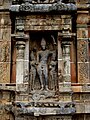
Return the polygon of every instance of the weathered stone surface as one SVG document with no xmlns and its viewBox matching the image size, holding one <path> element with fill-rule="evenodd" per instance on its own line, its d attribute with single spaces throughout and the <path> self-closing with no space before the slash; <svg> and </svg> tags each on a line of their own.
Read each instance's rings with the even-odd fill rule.
<svg viewBox="0 0 90 120">
<path fill-rule="evenodd" d="M 80 94 L 75 93 L 77 94 L 74 93 L 72 98 L 74 102 L 75 101 L 79 101 L 80 99 Z"/>
<path fill-rule="evenodd" d="M 9 28 L 1 28 L 0 31 L 0 41 L 11 41 L 11 29 Z"/>
<path fill-rule="evenodd" d="M 34 16 L 36 15 L 31 15 L 33 16 L 28 17 L 30 16 L 26 17 L 25 24 L 25 30 L 44 30 L 42 29 L 47 30 L 57 30 L 61 29 L 61 25 L 60 27 L 61 23 L 60 25 L 61 21 L 61 16 L 57 15 L 52 15 L 54 16 L 48 15 L 43 15 L 45 16 L 40 15 Z"/>
<path fill-rule="evenodd" d="M 90 119 L 90 115 L 85 115 L 86 120 L 89 120 Z"/>
<path fill-rule="evenodd" d="M 27 40 L 25 46 L 24 61 L 24 83 L 28 83 L 29 79 L 29 51 L 28 53 L 29 49 L 29 40 Z M 27 33 L 27 35 L 28 35 L 28 34 Z M 28 39 L 29 39 L 29 38 L 28 37 Z"/>
<path fill-rule="evenodd" d="M 89 61 L 88 52 L 88 41 L 86 40 L 78 40 L 77 47 L 78 47 L 77 50 L 78 54 L 77 52 L 78 57 L 77 55 L 78 59 L 78 62 L 84 62 L 84 63 Z"/>
<path fill-rule="evenodd" d="M 25 114 L 30 115 L 38 116 L 43 115 L 55 115 L 62 114 L 60 115 L 67 114 L 71 114 L 75 113 L 75 107 L 74 103 L 70 102 L 72 103 L 58 103 L 58 106 L 56 107 L 52 107 L 52 109 L 49 107 L 43 107 L 45 106 L 41 107 L 30 107 L 30 103 L 26 104 L 28 103 L 18 102 L 14 104 L 18 107 L 17 108 L 15 107 L 16 108 L 12 107 L 12 109 L 10 109 L 14 114 L 14 115 L 18 116 L 16 115 L 22 115 L 20 114 L 25 115 Z M 34 103 L 35 105 L 39 103 Z"/>
<path fill-rule="evenodd" d="M 28 93 L 28 84 L 22 84 L 24 83 L 20 84 L 17 84 L 17 91 L 21 92 L 22 93 Z"/>
<path fill-rule="evenodd" d="M 11 25 L 10 15 L 9 12 L 4 12 L 6 13 L 3 12 L 1 13 L 0 14 L 0 27 L 5 29 L 7 27 L 8 29 Z"/>
<path fill-rule="evenodd" d="M 41 30 L 60 30 L 61 28 L 61 26 L 55 25 L 57 26 L 51 25 L 53 26 L 25 26 L 25 31 L 32 30 L 36 30 L 34 31 L 38 30 L 36 31 Z"/>
<path fill-rule="evenodd" d="M 90 102 L 87 102 L 86 100 L 85 105 L 85 113 L 89 113 L 90 111 Z"/>
<path fill-rule="evenodd" d="M 88 69 L 89 71 L 89 64 L 87 63 L 78 63 L 78 79 L 79 83 L 89 83 L 89 74 Z"/>
<path fill-rule="evenodd" d="M 65 4 L 61 2 L 59 0 L 58 2 L 51 4 L 32 4 L 28 2 L 24 3 L 23 3 L 20 5 L 11 5 L 10 11 L 11 10 L 13 12 L 25 11 L 28 12 L 26 11 L 31 12 L 46 12 L 59 11 L 57 12 L 62 11 L 75 11 L 76 9 L 76 7 L 73 3 L 69 4 L 71 3 Z"/>
<path fill-rule="evenodd" d="M 75 85 L 77 86 L 72 86 L 72 91 L 75 92 L 82 92 L 82 86 Z"/>
<path fill-rule="evenodd" d="M 78 58 L 78 80 L 80 83 L 83 82 L 85 83 L 86 81 L 88 84 L 89 80 L 89 65 L 88 60 L 89 62 L 88 51 L 88 41 L 86 40 L 78 40 L 78 50 L 77 48 L 78 52 L 77 50 L 78 54 L 77 52 Z"/>
<path fill-rule="evenodd" d="M 11 46 L 11 42 L 7 41 L 0 41 L 0 62 L 10 62 L 11 60 L 11 48 L 10 50 Z"/>
<path fill-rule="evenodd" d="M 17 55 L 16 62 L 16 83 L 18 84 L 22 84 L 24 81 L 24 54 L 25 46 L 25 42 L 20 40 L 22 39 L 20 38 L 19 37 L 20 41 L 19 39 L 16 44 L 17 46 L 17 53 L 16 57 Z M 18 89 L 18 86 L 16 86 L 16 89 Z"/>
<path fill-rule="evenodd" d="M 80 103 L 80 102 L 76 104 L 76 109 L 77 113 L 85 113 L 85 107 L 84 103 Z"/>
<path fill-rule="evenodd" d="M 59 91 L 62 92 L 71 92 L 72 91 L 71 88 L 71 83 L 69 82 L 62 82 L 64 83 L 59 83 Z"/>
<path fill-rule="evenodd" d="M 82 87 L 82 91 L 83 91 L 86 92 L 84 91 L 89 92 L 90 90 L 90 84 L 84 84 Z"/>
<path fill-rule="evenodd" d="M 79 14 L 77 17 L 77 23 L 80 24 L 87 24 L 89 22 L 89 18 L 88 14 Z"/>
<path fill-rule="evenodd" d="M 3 92 L 3 96 L 2 99 L 5 103 L 6 101 L 9 102 L 10 100 L 10 92 Z"/>
<path fill-rule="evenodd" d="M 88 3 L 88 0 L 77 0 L 78 5 L 79 4 L 83 4 Z"/>
<path fill-rule="evenodd" d="M 82 38 L 87 40 L 88 36 L 88 29 L 86 28 L 77 28 L 77 37 L 78 39 L 82 39 Z"/>
<path fill-rule="evenodd" d="M 1 0 L 0 5 L 1 7 L 3 4 L 3 0 Z"/>
<path fill-rule="evenodd" d="M 29 94 L 20 94 L 22 95 L 18 94 L 16 95 L 16 99 L 14 100 L 19 101 L 28 101 L 29 100 L 28 95 Z"/>
<path fill-rule="evenodd" d="M 10 62 L 0 62 L 0 83 L 10 83 Z"/>
<path fill-rule="evenodd" d="M 48 26 L 55 25 L 60 25 L 61 21 L 61 15 L 30 15 L 32 16 L 27 16 L 26 18 L 25 25 L 28 26 L 30 25 L 35 26 L 45 26 L 43 25 L 47 26 L 50 25 Z"/>
</svg>

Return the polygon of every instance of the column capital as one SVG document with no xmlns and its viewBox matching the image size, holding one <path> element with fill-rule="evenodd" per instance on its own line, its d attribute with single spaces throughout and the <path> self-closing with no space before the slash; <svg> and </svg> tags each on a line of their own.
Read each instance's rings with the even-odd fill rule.
<svg viewBox="0 0 90 120">
<path fill-rule="evenodd" d="M 23 59 L 24 57 L 24 55 L 25 43 L 24 41 L 18 41 L 16 42 L 17 54 L 17 59 Z"/>
<path fill-rule="evenodd" d="M 70 46 L 71 45 L 71 41 L 63 41 L 61 42 L 62 46 Z"/>
<path fill-rule="evenodd" d="M 23 49 L 25 48 L 25 41 L 17 41 L 16 44 L 17 49 L 20 49 L 18 48 Z"/>
</svg>

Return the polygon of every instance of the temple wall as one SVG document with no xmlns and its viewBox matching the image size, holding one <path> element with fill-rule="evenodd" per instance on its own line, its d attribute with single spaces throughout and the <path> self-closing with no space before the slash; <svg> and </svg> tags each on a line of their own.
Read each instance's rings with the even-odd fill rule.
<svg viewBox="0 0 90 120">
<path fill-rule="evenodd" d="M 11 12 L 10 8 L 12 4 L 12 0 L 1 0 L 0 3 L 0 120 L 89 120 L 90 118 L 90 76 L 90 37 L 89 39 L 90 33 L 90 14 L 89 10 L 90 8 L 90 4 L 89 0 L 76 0 L 75 3 L 77 9 L 74 14 L 71 10 L 69 13 L 64 12 L 60 12 L 60 14 L 51 14 L 53 13 L 45 14 L 38 13 L 33 14 L 23 13 L 22 12 L 18 13 Z M 49 91 L 47 92 L 44 90 L 40 92 L 41 86 L 39 79 L 39 75 L 36 74 L 36 83 L 30 82 L 30 66 L 31 58 L 30 54 L 33 50 L 36 58 L 38 52 L 41 48 L 40 43 L 41 38 L 40 35 L 46 37 L 47 48 L 52 51 L 52 50 L 56 50 L 57 56 L 54 62 L 59 61 L 56 70 L 58 79 L 54 82 L 49 81 L 49 86 L 48 84 Z M 53 43 L 51 38 L 50 38 L 51 34 L 56 39 Z M 48 65 L 51 59 L 51 55 L 48 61 Z M 58 45 L 53 47 L 54 42 Z M 48 75 L 52 75 L 50 72 L 50 70 Z M 51 79 L 49 76 L 49 80 Z M 36 85 L 34 86 L 30 84 Z M 74 3 L 73 1 L 70 2 Z"/>
</svg>

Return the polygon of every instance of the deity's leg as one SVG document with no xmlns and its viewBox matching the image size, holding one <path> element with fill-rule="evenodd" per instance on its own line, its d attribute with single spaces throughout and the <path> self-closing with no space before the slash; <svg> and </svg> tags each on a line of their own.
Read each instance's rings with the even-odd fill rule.
<svg viewBox="0 0 90 120">
<path fill-rule="evenodd" d="M 50 90 L 48 88 L 48 73 L 47 66 L 45 70 L 44 68 L 44 70 L 45 82 L 45 86 L 46 90 Z"/>
<path fill-rule="evenodd" d="M 36 74 L 36 70 L 34 71 L 33 72 L 32 78 L 33 76 L 32 81 L 33 79 L 32 83 L 32 87 L 34 91 L 35 82 Z"/>
<path fill-rule="evenodd" d="M 41 86 L 41 90 L 45 89 L 44 88 L 42 77 L 42 74 L 40 77 Z"/>
</svg>

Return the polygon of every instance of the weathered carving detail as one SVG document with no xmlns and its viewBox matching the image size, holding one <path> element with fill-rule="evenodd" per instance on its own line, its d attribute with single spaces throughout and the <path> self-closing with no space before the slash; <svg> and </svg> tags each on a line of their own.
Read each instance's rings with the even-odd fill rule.
<svg viewBox="0 0 90 120">
<path fill-rule="evenodd" d="M 85 54 L 89 52 L 87 52 L 88 50 L 88 41 L 84 40 L 78 40 L 78 61 L 81 62 L 87 62 L 89 60 L 88 55 L 89 54 Z"/>
<path fill-rule="evenodd" d="M 51 89 L 55 90 L 55 88 L 57 85 L 57 72 L 56 65 L 57 67 L 56 55 L 56 51 L 53 51 L 53 53 L 49 67 L 50 71 L 50 89 Z"/>
<path fill-rule="evenodd" d="M 70 75 L 71 77 L 70 72 L 70 44 L 72 43 L 68 42 L 64 42 L 62 43 L 63 47 L 63 52 L 64 66 L 64 81 L 70 81 L 71 80 Z"/>
<path fill-rule="evenodd" d="M 48 73 L 47 62 L 48 58 L 51 53 L 49 50 L 46 50 L 46 41 L 43 39 L 42 38 L 41 44 L 42 50 L 37 53 L 37 59 L 38 65 L 37 72 L 38 72 L 41 84 L 41 90 L 45 89 L 48 90 Z M 44 79 L 44 80 L 43 81 L 43 79 Z"/>
<path fill-rule="evenodd" d="M 19 41 L 15 44 L 17 45 L 17 51 L 18 49 L 17 53 L 18 51 L 17 56 L 18 59 L 23 59 L 24 57 L 24 52 L 25 46 L 25 42 L 21 41 Z"/>
<path fill-rule="evenodd" d="M 31 85 L 31 90 L 34 90 L 34 84 L 36 76 L 36 67 L 37 63 L 35 59 L 35 57 L 33 52 L 32 50 L 31 55 L 30 68 L 31 68 L 30 71 L 30 83 L 32 86 Z"/>
<path fill-rule="evenodd" d="M 88 84 L 89 80 L 89 72 L 87 72 L 89 69 L 89 64 L 87 63 L 78 63 L 78 70 L 79 74 L 78 78 L 80 83 L 84 83 L 87 82 Z"/>
<path fill-rule="evenodd" d="M 57 0 L 24 0 L 24 2 L 31 3 L 52 3 L 56 1 Z M 59 0 L 61 1 L 63 0 Z"/>
<path fill-rule="evenodd" d="M 61 2 L 61 0 L 59 1 L 55 1 L 57 2 L 50 4 L 52 3 L 47 4 L 33 4 L 29 2 L 25 1 L 27 2 L 20 4 L 22 5 L 11 5 L 11 6 L 10 10 L 15 12 L 24 11 L 28 12 L 26 11 L 31 12 L 43 12 L 58 11 L 71 11 L 69 10 L 74 11 L 76 10 L 76 6 L 72 3 L 70 3 L 66 4 Z M 36 1 L 39 2 L 40 3 L 40 1 Z M 46 0 L 45 2 L 47 2 Z M 41 3 L 43 3 L 42 1 Z"/>
<path fill-rule="evenodd" d="M 74 4 L 66 4 L 59 2 L 58 3 L 48 4 L 43 5 L 42 3 L 42 5 L 36 4 L 38 5 L 33 5 L 29 3 L 27 5 L 27 3 L 20 5 L 20 6 L 19 10 L 22 11 L 36 12 L 49 12 L 54 10 L 55 11 L 61 11 L 65 10 L 63 11 L 68 10 L 76 10 L 76 8 Z"/>
<path fill-rule="evenodd" d="M 15 115 L 15 116 L 23 114 L 22 115 L 28 114 L 26 115 L 33 115 L 31 114 L 35 115 L 39 115 L 37 116 L 44 115 L 50 115 L 48 114 L 53 115 L 53 114 L 56 115 L 60 115 L 61 114 L 62 115 L 67 114 L 71 114 L 75 113 L 75 104 L 73 102 L 69 102 L 65 104 L 66 103 L 55 103 L 55 104 L 51 102 L 52 103 L 46 103 L 48 104 L 44 103 L 39 103 L 41 102 L 35 103 L 26 103 L 26 104 L 22 102 L 17 102 L 13 103 L 15 107 L 11 106 L 6 107 L 6 108 L 8 111 L 12 111 Z M 48 107 L 52 107 L 53 105 L 53 108 L 51 109 Z M 47 104 L 47 108 L 46 106 Z"/>
<path fill-rule="evenodd" d="M 57 67 L 56 54 L 56 50 L 54 46 L 53 46 L 52 50 L 46 48 L 46 41 L 43 37 L 40 44 L 41 44 L 41 50 L 31 50 L 30 59 L 30 84 L 31 88 L 30 86 L 30 91 L 35 90 L 56 90 L 57 86 Z M 54 40 L 53 41 L 52 40 L 53 44 L 57 45 L 56 44 L 54 37 L 50 36 L 52 37 L 50 38 Z M 37 87 L 36 85 L 36 81 L 38 81 Z M 37 57 L 37 61 L 36 59 Z"/>
</svg>

